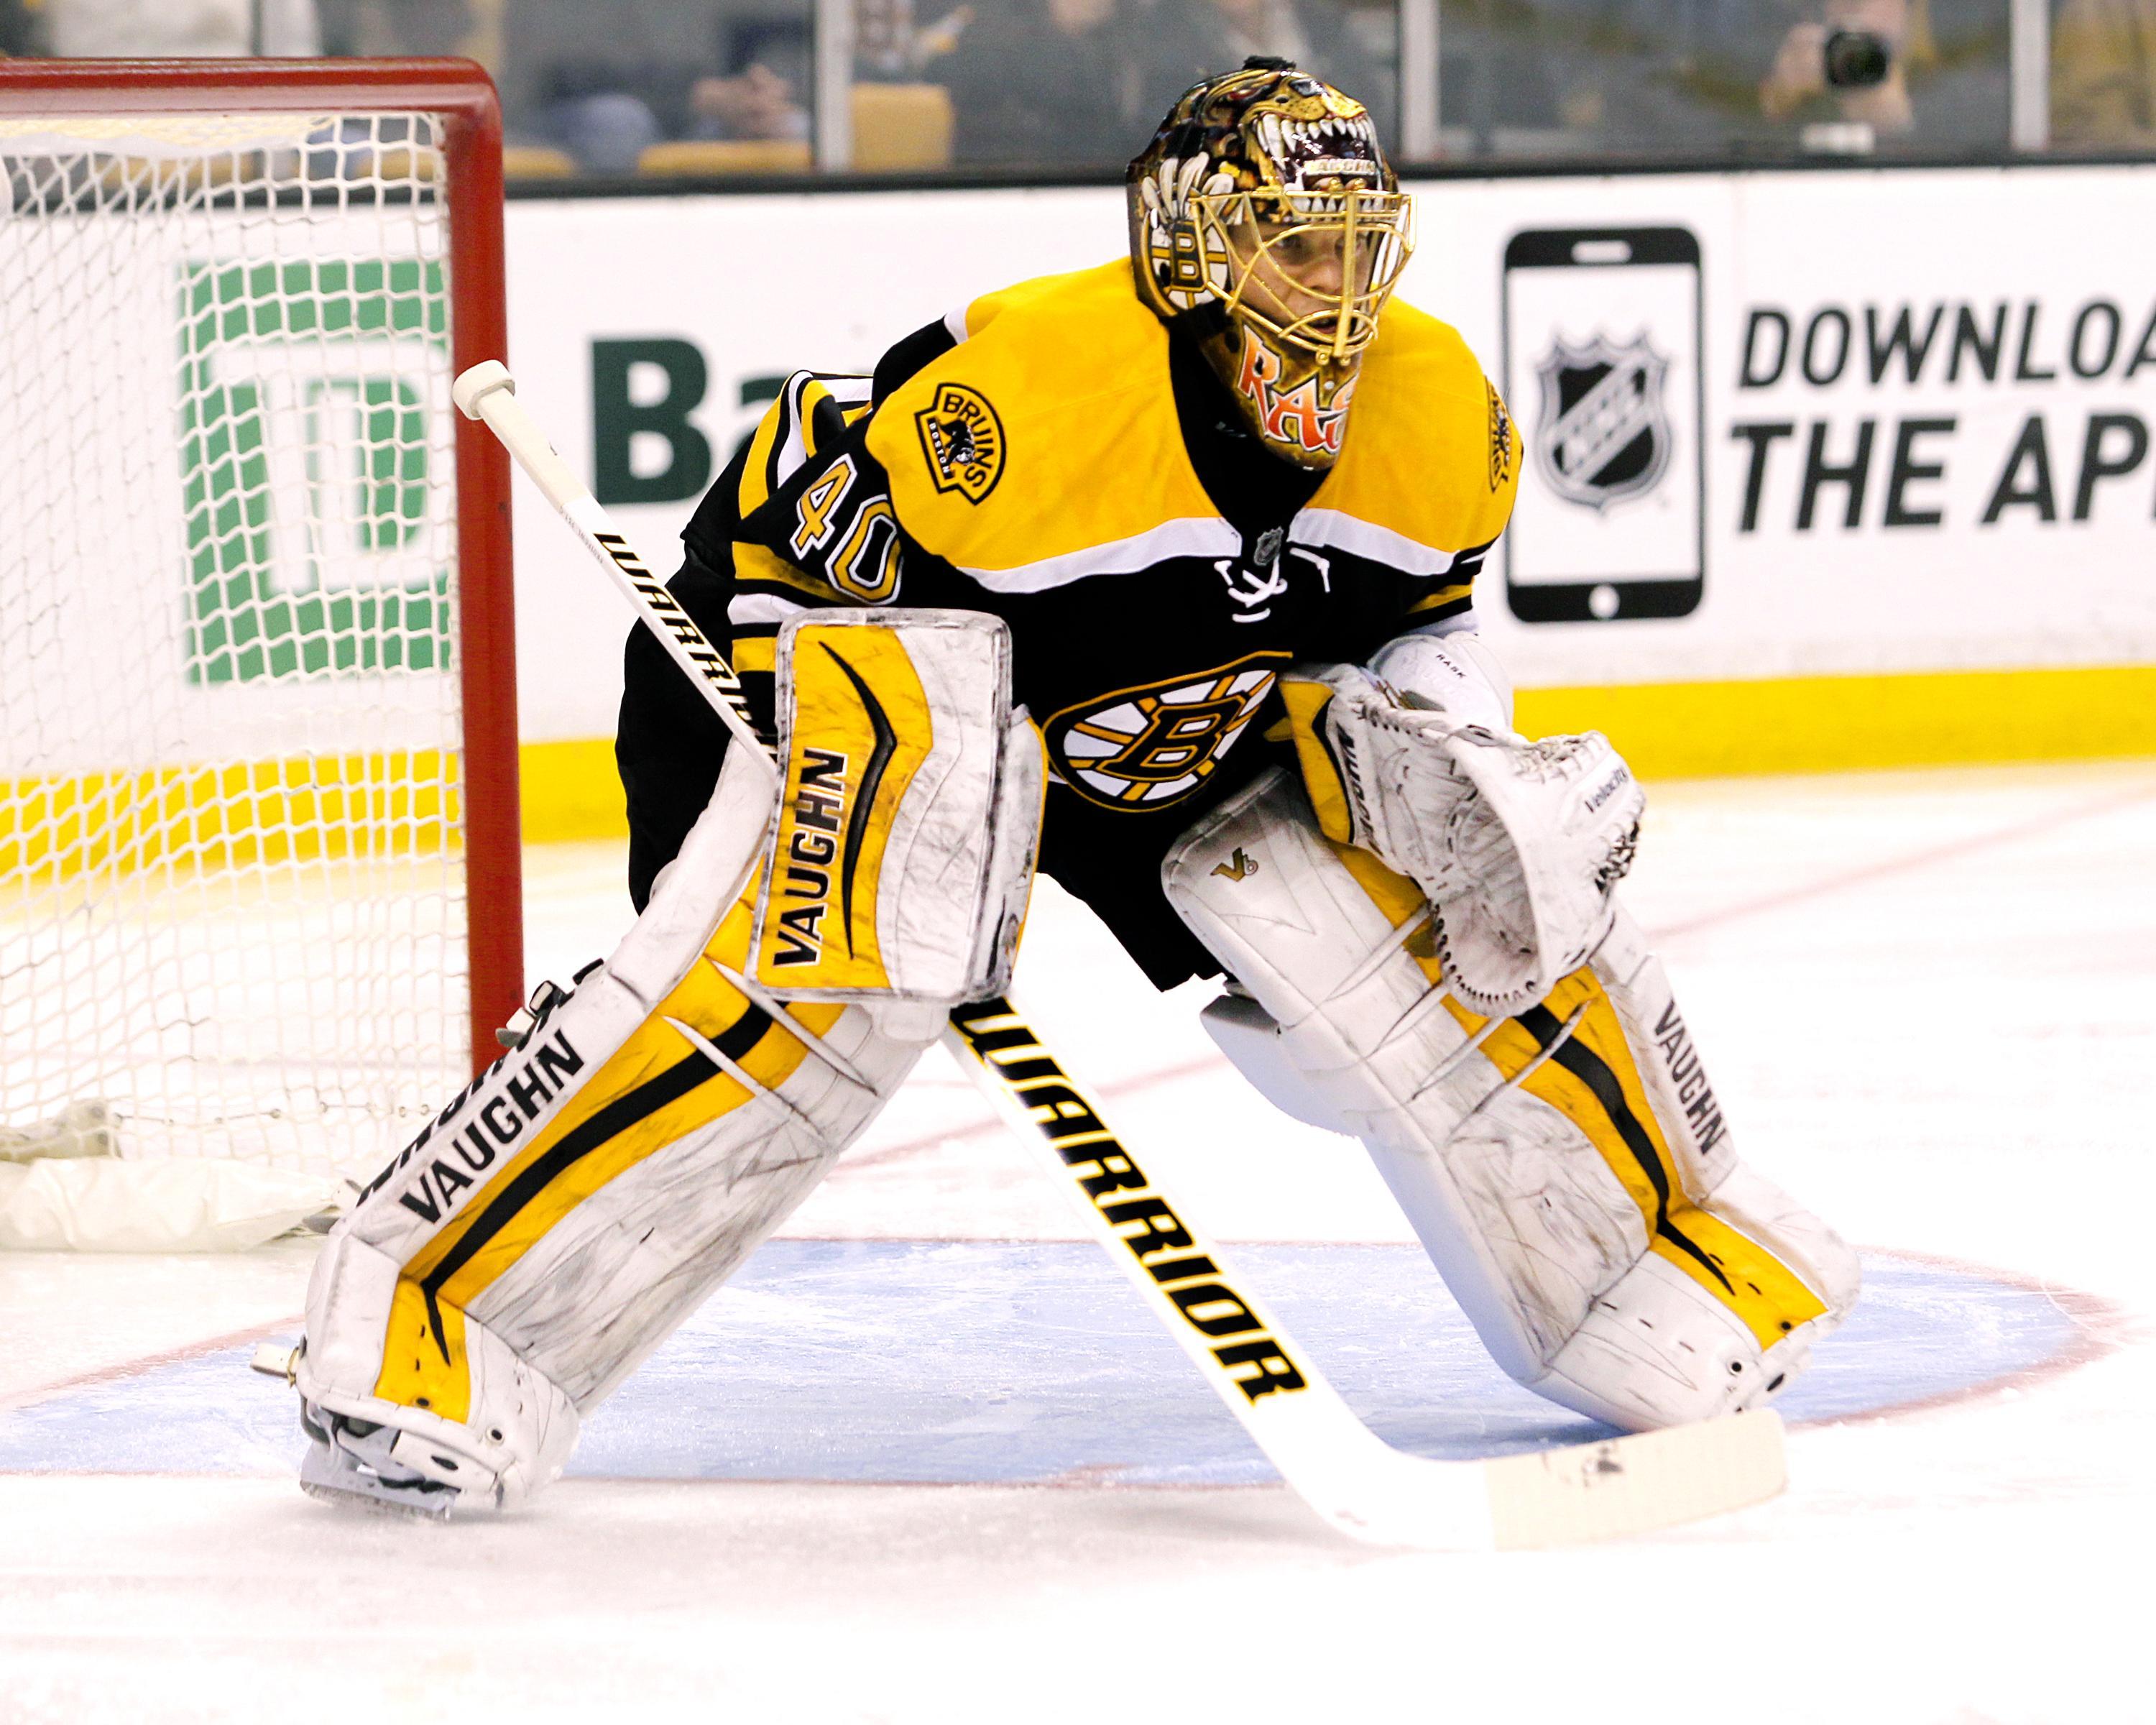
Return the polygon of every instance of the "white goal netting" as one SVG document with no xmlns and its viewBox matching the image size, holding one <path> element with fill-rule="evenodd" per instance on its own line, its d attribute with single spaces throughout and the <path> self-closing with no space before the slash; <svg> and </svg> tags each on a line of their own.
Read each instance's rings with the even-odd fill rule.
<svg viewBox="0 0 2156 1725">
<path fill-rule="evenodd" d="M 448 256 L 439 122 L 424 114 L 10 119 L 0 123 L 0 1155 L 71 1124 L 77 1149 L 242 1158 L 310 1171 L 365 1172 L 470 1076 Z"/>
</svg>

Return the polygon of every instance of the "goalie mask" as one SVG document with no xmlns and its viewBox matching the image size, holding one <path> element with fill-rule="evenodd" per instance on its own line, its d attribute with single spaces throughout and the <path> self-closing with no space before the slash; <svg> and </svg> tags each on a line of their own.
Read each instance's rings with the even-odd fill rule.
<svg viewBox="0 0 2156 1725">
<path fill-rule="evenodd" d="M 1133 259 L 1140 296 L 1164 322 L 1190 330 L 1248 424 L 1270 452 L 1304 468 L 1327 469 L 1337 457 L 1362 356 L 1412 247 L 1410 198 L 1400 192 L 1364 106 L 1285 60 L 1253 58 L 1241 69 L 1196 85 L 1183 95 L 1126 175 Z"/>
</svg>

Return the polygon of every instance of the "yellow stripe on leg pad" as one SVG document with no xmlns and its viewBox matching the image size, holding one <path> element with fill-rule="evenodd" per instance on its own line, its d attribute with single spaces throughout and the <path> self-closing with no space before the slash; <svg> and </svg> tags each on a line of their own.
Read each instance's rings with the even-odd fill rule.
<svg viewBox="0 0 2156 1725">
<path fill-rule="evenodd" d="M 891 986 L 878 935 L 881 865 L 900 803 L 936 740 L 929 702 L 901 637 L 891 629 L 855 624 L 808 624 L 792 634 L 786 675 L 790 714 L 785 794 L 771 875 L 761 904 L 754 974 L 766 986 L 793 989 L 875 989 Z"/>
<path fill-rule="evenodd" d="M 459 1423 L 470 1418 L 470 1390 L 463 1312 L 450 1307 L 429 1310 L 423 1291 L 417 1281 L 401 1276 L 395 1286 L 383 1349 L 383 1363 L 374 1391 L 378 1397 L 398 1404 L 425 1409 Z M 438 1315 L 441 1328 L 439 1341 L 435 1326 Z"/>
</svg>

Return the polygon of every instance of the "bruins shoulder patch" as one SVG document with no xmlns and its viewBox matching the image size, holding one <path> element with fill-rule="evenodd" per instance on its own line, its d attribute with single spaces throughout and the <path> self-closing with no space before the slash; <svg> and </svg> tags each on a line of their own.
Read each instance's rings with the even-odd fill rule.
<svg viewBox="0 0 2156 1725">
<path fill-rule="evenodd" d="M 1003 427 L 992 405 L 979 391 L 957 382 L 941 382 L 928 406 L 917 411 L 915 416 L 921 444 L 937 492 L 959 492 L 972 504 L 980 504 L 995 487 L 1004 469 L 1006 446 Z"/>
</svg>

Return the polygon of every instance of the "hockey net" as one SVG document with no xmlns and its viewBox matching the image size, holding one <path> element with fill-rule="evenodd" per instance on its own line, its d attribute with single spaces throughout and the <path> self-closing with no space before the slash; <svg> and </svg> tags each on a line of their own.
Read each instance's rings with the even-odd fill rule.
<svg viewBox="0 0 2156 1725">
<path fill-rule="evenodd" d="M 501 351 L 499 121 L 484 74 L 460 63 L 84 63 L 0 66 L 0 1153 L 214 1157 L 344 1176 L 368 1170 L 467 1081 L 520 994 L 521 939 L 504 465 L 450 402 L 455 369 Z"/>
</svg>

